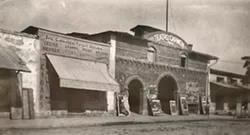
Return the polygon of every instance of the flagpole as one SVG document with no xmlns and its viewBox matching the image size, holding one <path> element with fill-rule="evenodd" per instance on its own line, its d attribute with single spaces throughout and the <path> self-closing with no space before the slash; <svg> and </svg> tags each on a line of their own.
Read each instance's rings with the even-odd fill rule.
<svg viewBox="0 0 250 135">
<path fill-rule="evenodd" d="M 166 0 L 166 30 L 168 33 L 168 10 L 169 4 L 169 0 Z"/>
</svg>

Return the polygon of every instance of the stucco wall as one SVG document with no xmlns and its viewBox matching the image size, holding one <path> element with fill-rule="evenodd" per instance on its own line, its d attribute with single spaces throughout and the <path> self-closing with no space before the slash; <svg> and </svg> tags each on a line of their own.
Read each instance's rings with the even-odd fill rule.
<svg viewBox="0 0 250 135">
<path fill-rule="evenodd" d="M 115 56 L 109 54 L 115 51 L 115 47 L 110 50 L 110 45 L 91 41 L 73 37 L 67 36 L 59 33 L 46 31 L 44 30 L 39 30 L 38 33 L 41 43 L 41 68 L 41 73 L 40 82 L 44 85 L 40 85 L 40 112 L 41 116 L 49 116 L 51 113 L 51 109 L 56 109 L 50 107 L 51 103 L 56 106 L 60 105 L 64 106 L 65 111 L 66 102 L 62 102 L 63 99 L 53 101 L 52 97 L 53 93 L 53 89 L 50 87 L 48 87 L 50 82 L 47 77 L 49 69 L 47 68 L 48 62 L 45 58 L 46 53 L 58 55 L 68 57 L 76 58 L 78 59 L 94 61 L 104 63 L 111 67 L 108 68 L 110 75 L 113 76 L 115 68 L 113 63 L 111 63 L 115 61 Z M 107 99 L 105 96 L 108 105 L 106 109 L 109 111 L 114 111 L 115 106 L 114 101 L 114 92 L 107 92 Z M 61 90 L 57 92 L 61 92 Z M 59 94 L 54 94 L 57 95 Z"/>
<path fill-rule="evenodd" d="M 27 66 L 31 71 L 31 73 L 22 73 L 23 75 L 23 87 L 32 88 L 34 93 L 35 113 L 38 113 L 38 99 L 37 101 L 38 93 L 38 80 L 39 64 L 40 42 L 35 37 L 31 35 L 29 36 L 25 36 L 25 34 L 19 33 L 18 34 L 7 32 L 0 31 L 0 44 L 6 46 L 15 48 L 18 56 L 26 62 Z"/>
</svg>

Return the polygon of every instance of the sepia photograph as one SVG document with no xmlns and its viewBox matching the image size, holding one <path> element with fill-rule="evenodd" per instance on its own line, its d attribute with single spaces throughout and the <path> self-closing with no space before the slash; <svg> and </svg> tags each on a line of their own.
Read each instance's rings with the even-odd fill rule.
<svg viewBox="0 0 250 135">
<path fill-rule="evenodd" d="M 250 0 L 0 0 L 0 135 L 250 135 Z"/>
</svg>

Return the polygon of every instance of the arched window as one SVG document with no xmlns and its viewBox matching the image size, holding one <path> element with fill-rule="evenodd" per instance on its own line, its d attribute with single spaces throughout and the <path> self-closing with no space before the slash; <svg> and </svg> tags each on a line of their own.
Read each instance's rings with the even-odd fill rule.
<svg viewBox="0 0 250 135">
<path fill-rule="evenodd" d="M 187 67 L 187 55 L 185 54 L 181 54 L 180 66 L 183 67 Z"/>
<path fill-rule="evenodd" d="M 153 62 L 157 61 L 156 60 L 156 51 L 154 47 L 149 47 L 148 50 L 147 54 L 148 52 L 148 61 Z"/>
</svg>

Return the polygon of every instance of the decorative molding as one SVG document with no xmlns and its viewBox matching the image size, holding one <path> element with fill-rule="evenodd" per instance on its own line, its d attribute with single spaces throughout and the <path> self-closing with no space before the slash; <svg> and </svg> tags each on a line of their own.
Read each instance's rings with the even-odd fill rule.
<svg viewBox="0 0 250 135">
<path fill-rule="evenodd" d="M 195 69 L 189 69 L 176 66 L 169 65 L 165 64 L 158 63 L 154 63 L 143 60 L 130 58 L 128 57 L 120 56 L 116 56 L 116 59 L 119 61 L 124 61 L 124 63 L 129 63 L 127 62 L 136 63 L 140 63 L 144 64 L 148 66 L 151 65 L 155 65 L 155 67 L 159 67 L 163 66 L 165 69 L 176 70 L 176 72 L 185 71 L 183 72 L 189 73 L 194 72 L 207 74 L 207 72 L 203 70 Z"/>
<path fill-rule="evenodd" d="M 177 87 L 177 91 L 181 90 L 180 89 L 180 88 L 179 84 L 177 80 L 179 80 L 177 78 L 173 73 L 169 72 L 165 72 L 161 74 L 157 79 L 155 85 L 156 83 L 156 88 L 160 87 L 158 86 L 160 82 L 162 79 L 163 78 L 166 76 L 171 77 L 175 82 Z"/>
<path fill-rule="evenodd" d="M 140 81 L 142 83 L 143 89 L 145 88 L 146 84 L 142 78 L 138 75 L 134 75 L 130 76 L 130 77 L 126 79 L 124 87 L 126 88 L 124 89 L 128 89 L 128 86 L 131 81 L 136 79 Z"/>
</svg>

